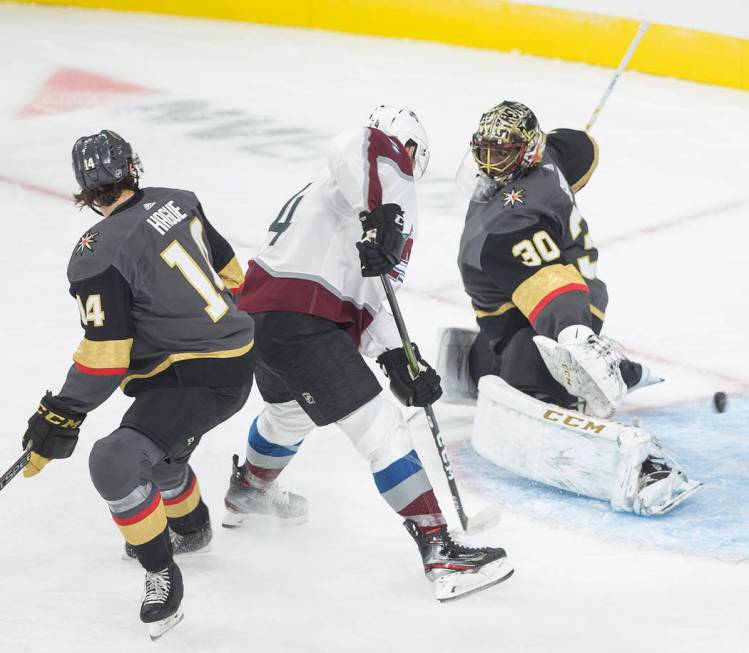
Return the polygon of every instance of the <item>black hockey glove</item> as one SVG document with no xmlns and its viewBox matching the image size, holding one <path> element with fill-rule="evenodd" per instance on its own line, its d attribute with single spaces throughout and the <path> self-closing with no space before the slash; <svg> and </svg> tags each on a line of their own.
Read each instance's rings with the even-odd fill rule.
<svg viewBox="0 0 749 653">
<path fill-rule="evenodd" d="M 361 212 L 359 218 L 364 232 L 361 241 L 356 243 L 360 259 L 362 277 L 374 277 L 388 272 L 400 262 L 406 242 L 403 232 L 404 221 L 402 208 L 396 204 L 385 204 L 369 212 Z"/>
<path fill-rule="evenodd" d="M 412 344 L 415 355 L 421 370 L 417 376 L 413 378 L 403 347 L 389 350 L 380 355 L 376 360 L 390 380 L 390 388 L 394 395 L 406 406 L 425 407 L 434 403 L 442 396 L 442 390 L 440 384 L 440 378 L 432 367 L 422 359 L 416 345 Z"/>
<path fill-rule="evenodd" d="M 48 391 L 41 400 L 37 411 L 28 421 L 28 427 L 23 437 L 22 444 L 24 450 L 31 441 L 32 458 L 24 473 L 25 476 L 31 476 L 38 472 L 50 459 L 60 459 L 70 457 L 74 450 L 77 443 L 80 426 L 87 415 L 73 412 L 57 399 Z"/>
</svg>

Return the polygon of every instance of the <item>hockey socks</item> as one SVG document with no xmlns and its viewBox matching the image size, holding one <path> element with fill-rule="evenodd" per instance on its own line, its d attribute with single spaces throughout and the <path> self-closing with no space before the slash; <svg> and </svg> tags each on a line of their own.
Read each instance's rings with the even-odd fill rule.
<svg viewBox="0 0 749 653">
<path fill-rule="evenodd" d="M 162 490 L 161 494 L 169 527 L 176 533 L 184 535 L 196 532 L 202 529 L 209 520 L 208 508 L 202 500 L 198 480 L 192 469 L 188 467 L 184 481 L 178 486 L 170 490 Z"/>
<path fill-rule="evenodd" d="M 380 471 L 373 472 L 375 483 L 380 493 L 394 511 L 403 517 L 415 523 L 420 532 L 429 532 L 446 524 L 445 520 L 434 493 L 430 482 L 415 450 L 411 450 L 408 454 L 396 460 Z"/>
<path fill-rule="evenodd" d="M 243 468 L 242 481 L 247 485 L 262 490 L 267 489 L 289 463 L 297 452 L 302 443 L 304 438 L 293 444 L 283 445 L 272 442 L 263 437 L 258 429 L 258 419 L 256 418 L 251 425 L 248 436 L 248 443 L 246 453 L 246 460 Z"/>
<path fill-rule="evenodd" d="M 167 527 L 167 517 L 162 497 L 155 485 L 150 483 L 136 487 L 126 498 L 114 501 L 107 501 L 112 517 L 128 543 L 132 546 L 141 565 L 148 571 L 157 571 L 166 567 L 172 559 L 172 548 Z"/>
</svg>

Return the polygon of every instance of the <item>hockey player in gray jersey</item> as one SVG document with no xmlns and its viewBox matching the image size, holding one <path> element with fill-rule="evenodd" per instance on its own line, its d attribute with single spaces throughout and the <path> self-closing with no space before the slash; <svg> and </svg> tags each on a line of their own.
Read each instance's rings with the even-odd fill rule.
<svg viewBox="0 0 749 653">
<path fill-rule="evenodd" d="M 569 128 L 543 133 L 533 112 L 520 102 L 504 101 L 483 114 L 471 142 L 474 190 L 461 240 L 458 262 L 465 289 L 473 304 L 480 333 L 457 330 L 443 331 L 438 372 L 442 375 L 447 399 L 468 402 L 479 398 L 472 442 L 481 453 L 503 466 L 525 476 L 583 494 L 610 500 L 615 508 L 649 514 L 665 513 L 700 487 L 666 462 L 661 446 L 643 430 L 607 421 L 626 392 L 657 381 L 645 367 L 626 358 L 616 343 L 601 335 L 608 298 L 606 286 L 597 276 L 598 254 L 576 202 L 576 194 L 588 183 L 598 163 L 598 145 L 587 133 Z"/>
<path fill-rule="evenodd" d="M 197 478 L 187 462 L 204 434 L 242 408 L 250 392 L 252 376 L 253 323 L 247 315 L 236 310 L 232 294 L 241 287 L 243 273 L 228 242 L 211 226 L 193 192 L 164 188 L 138 188 L 139 162 L 129 144 L 111 130 L 77 140 L 72 152 L 73 167 L 81 192 L 76 195 L 77 205 L 91 208 L 103 218 L 81 236 L 71 255 L 68 271 L 71 293 L 77 304 L 84 333 L 63 387 L 55 396 L 47 392 L 30 421 L 22 443 L 33 452 L 23 475 L 32 477 L 53 459 L 70 457 L 76 445 L 80 427 L 87 414 L 105 401 L 119 385 L 134 400 L 116 431 L 94 443 L 89 460 L 91 477 L 125 539 L 127 551 L 147 570 L 140 616 L 156 638 L 181 619 L 182 579 L 172 554 L 204 548 L 211 539 L 210 517 L 200 494 Z"/>
</svg>

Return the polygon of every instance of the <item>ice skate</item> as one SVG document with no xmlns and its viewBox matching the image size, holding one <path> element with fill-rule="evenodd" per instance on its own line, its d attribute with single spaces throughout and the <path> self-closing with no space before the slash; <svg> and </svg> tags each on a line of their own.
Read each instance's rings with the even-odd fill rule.
<svg viewBox="0 0 749 653">
<path fill-rule="evenodd" d="M 700 490 L 703 486 L 700 482 L 689 480 L 683 470 L 677 467 L 673 468 L 668 465 L 665 459 L 650 456 L 642 464 L 638 485 L 638 491 L 635 497 L 633 507 L 634 512 L 641 515 L 662 515 L 668 513 L 688 498 Z"/>
<path fill-rule="evenodd" d="M 199 531 L 192 533 L 181 535 L 169 528 L 169 535 L 172 545 L 174 555 L 180 555 L 196 553 L 204 553 L 210 551 L 210 544 L 213 534 L 210 522 L 206 522 Z M 136 559 L 137 557 L 134 546 L 126 542 L 124 559 Z"/>
<path fill-rule="evenodd" d="M 233 469 L 228 490 L 224 500 L 227 512 L 222 522 L 223 527 L 230 528 L 246 525 L 248 521 L 256 517 L 271 518 L 284 525 L 292 525 L 304 523 L 308 520 L 308 502 L 304 497 L 281 489 L 273 482 L 267 489 L 261 489 L 249 486 L 242 478 L 242 469 L 238 464 L 238 455 L 233 455 Z"/>
<path fill-rule="evenodd" d="M 474 548 L 463 546 L 453 541 L 445 526 L 423 536 L 413 520 L 405 520 L 404 525 L 417 544 L 423 560 L 425 574 L 434 585 L 435 598 L 442 602 L 456 599 L 488 588 L 506 580 L 514 573 L 514 569 L 509 565 L 505 551 L 501 548 L 492 548 L 488 547 Z"/>
<path fill-rule="evenodd" d="M 144 590 L 140 613 L 140 620 L 149 625 L 149 633 L 152 640 L 158 639 L 182 620 L 183 614 L 181 603 L 183 596 L 183 587 L 182 576 L 178 566 L 172 561 L 167 567 L 157 572 L 146 571 Z"/>
</svg>

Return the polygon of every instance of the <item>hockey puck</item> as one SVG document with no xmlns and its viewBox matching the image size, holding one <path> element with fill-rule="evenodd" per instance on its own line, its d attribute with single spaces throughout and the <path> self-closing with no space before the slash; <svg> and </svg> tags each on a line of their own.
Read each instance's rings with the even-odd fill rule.
<svg viewBox="0 0 749 653">
<path fill-rule="evenodd" d="M 713 397 L 713 402 L 714 408 L 716 412 L 721 413 L 725 412 L 727 403 L 727 398 L 725 392 L 716 392 Z"/>
</svg>

